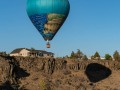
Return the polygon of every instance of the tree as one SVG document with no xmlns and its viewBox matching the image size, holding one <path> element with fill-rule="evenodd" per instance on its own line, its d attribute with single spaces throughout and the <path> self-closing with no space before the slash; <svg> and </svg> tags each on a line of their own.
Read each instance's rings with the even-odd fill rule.
<svg viewBox="0 0 120 90">
<path fill-rule="evenodd" d="M 76 53 L 75 55 L 74 51 L 72 51 L 70 58 L 76 58 Z"/>
<path fill-rule="evenodd" d="M 70 58 L 79 59 L 81 59 L 82 58 L 84 54 L 79 50 L 81 49 L 77 49 L 77 50 L 76 54 L 73 50 L 70 57 Z"/>
<path fill-rule="evenodd" d="M 92 54 L 91 59 L 92 60 L 94 60 L 94 56 Z"/>
<path fill-rule="evenodd" d="M 116 50 L 113 55 L 113 58 L 118 61 L 120 61 L 120 56 L 118 51 Z"/>
<path fill-rule="evenodd" d="M 100 57 L 99 53 L 97 51 L 94 55 L 95 59 L 97 57 Z"/>
<path fill-rule="evenodd" d="M 0 52 L 0 55 L 2 56 L 6 56 L 9 55 L 5 52 Z"/>
<path fill-rule="evenodd" d="M 94 57 L 93 55 L 94 59 L 99 60 L 100 58 L 100 56 L 98 52 L 95 52 Z"/>
<path fill-rule="evenodd" d="M 69 58 L 69 56 L 67 55 L 62 58 Z"/>
<path fill-rule="evenodd" d="M 82 60 L 88 60 L 87 56 L 85 54 L 82 58 Z"/>
<path fill-rule="evenodd" d="M 32 47 L 31 46 L 31 50 L 34 51 L 36 49 Z"/>
<path fill-rule="evenodd" d="M 80 59 L 83 57 L 83 53 L 79 50 L 81 49 L 78 49 L 76 54 L 77 58 L 81 58 Z"/>
<path fill-rule="evenodd" d="M 112 60 L 112 59 L 111 55 L 107 54 L 105 54 L 105 59 L 108 60 Z"/>
</svg>

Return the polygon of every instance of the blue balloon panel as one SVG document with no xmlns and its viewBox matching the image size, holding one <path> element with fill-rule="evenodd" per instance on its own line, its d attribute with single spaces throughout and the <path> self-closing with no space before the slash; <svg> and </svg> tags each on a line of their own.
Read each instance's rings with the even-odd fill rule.
<svg viewBox="0 0 120 90">
<path fill-rule="evenodd" d="M 43 37 L 45 40 L 52 40 L 52 39 L 58 30 L 61 26 L 61 24 L 63 24 L 65 16 L 64 15 L 56 14 L 38 14 L 40 15 L 35 14 L 37 15 L 32 15 L 29 17 L 34 25 Z"/>
</svg>

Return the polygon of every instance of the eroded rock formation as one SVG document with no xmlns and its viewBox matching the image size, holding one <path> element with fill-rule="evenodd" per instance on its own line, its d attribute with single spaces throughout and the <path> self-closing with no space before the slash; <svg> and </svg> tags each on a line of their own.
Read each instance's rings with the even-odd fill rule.
<svg viewBox="0 0 120 90">
<path fill-rule="evenodd" d="M 87 61 L 78 60 L 64 59 L 47 58 L 29 57 L 25 57 L 27 58 L 21 57 L 14 57 L 4 56 L 0 56 L 0 90 L 43 90 L 45 89 L 50 90 L 52 89 L 57 90 L 87 90 L 85 89 L 89 88 L 89 90 L 98 90 L 96 89 L 103 90 L 99 88 L 97 84 L 93 84 L 97 82 L 99 83 L 106 78 L 109 78 L 112 73 L 112 71 L 117 71 L 118 73 L 120 68 L 119 66 L 119 62 L 115 61 L 101 61 L 103 60 L 95 61 L 91 60 Z M 99 67 L 95 67 L 95 63 L 99 64 Z M 94 64 L 92 69 L 91 66 L 89 66 Z M 85 71 L 87 70 L 91 70 L 89 72 Z M 108 71 L 109 69 L 109 74 L 105 71 Z M 96 69 L 93 70 L 94 66 Z M 91 75 L 90 77 L 86 75 Z M 92 74 L 90 73 L 94 73 L 94 75 Z M 99 78 L 100 76 L 103 78 Z M 105 75 L 103 76 L 100 75 Z M 94 80 L 93 82 L 91 81 Z"/>
</svg>

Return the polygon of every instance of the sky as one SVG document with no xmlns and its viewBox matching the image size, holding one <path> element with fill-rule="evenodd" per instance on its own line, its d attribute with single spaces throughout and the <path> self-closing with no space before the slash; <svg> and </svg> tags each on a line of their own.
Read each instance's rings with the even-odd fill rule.
<svg viewBox="0 0 120 90">
<path fill-rule="evenodd" d="M 27 0 L 1 0 L 0 5 L 0 51 L 5 51 L 8 53 L 17 48 L 30 48 L 32 47 L 39 50 L 44 50 L 54 52 L 56 57 L 61 57 L 66 55 L 70 55 L 72 51 L 77 51 L 77 49 L 80 49 L 83 53 L 87 55 L 88 57 L 92 55 L 97 51 L 99 52 L 101 56 L 104 56 L 104 54 L 108 53 L 112 55 L 116 49 L 120 52 L 120 4 L 120 0 L 69 0 L 70 4 L 70 12 L 68 17 L 66 21 L 54 38 L 50 43 L 51 43 L 51 48 L 49 49 L 46 48 L 46 43 L 42 37 L 36 29 L 32 24 L 27 15 L 26 10 L 26 4 Z"/>
</svg>

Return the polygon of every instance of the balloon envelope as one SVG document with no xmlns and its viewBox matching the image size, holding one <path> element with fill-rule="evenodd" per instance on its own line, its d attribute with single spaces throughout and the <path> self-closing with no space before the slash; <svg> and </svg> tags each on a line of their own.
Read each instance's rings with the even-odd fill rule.
<svg viewBox="0 0 120 90">
<path fill-rule="evenodd" d="M 46 41 L 47 40 L 52 40 L 55 35 L 62 25 L 66 19 L 68 15 L 70 7 L 68 0 L 28 0 L 27 3 L 27 12 L 30 19 L 34 25 Z"/>
</svg>

